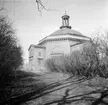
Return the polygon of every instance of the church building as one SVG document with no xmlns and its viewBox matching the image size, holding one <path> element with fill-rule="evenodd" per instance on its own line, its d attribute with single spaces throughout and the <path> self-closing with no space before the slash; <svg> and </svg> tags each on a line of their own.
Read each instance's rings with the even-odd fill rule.
<svg viewBox="0 0 108 105">
<path fill-rule="evenodd" d="M 41 40 L 39 42 L 37 45 L 30 45 L 29 50 L 28 48 L 29 54 L 29 64 L 30 70 L 36 71 L 38 72 L 42 72 L 40 71 L 44 66 L 44 64 L 47 59 L 51 57 L 55 57 L 72 53 L 73 51 L 80 50 L 83 44 L 84 43 L 88 42 L 90 39 L 89 37 L 85 36 L 81 33 L 77 31 L 72 29 L 72 28 L 69 24 L 69 19 L 70 17 L 66 14 L 62 16 L 62 26 L 61 24 L 60 29 L 54 32 L 48 36 L 47 36 Z"/>
</svg>

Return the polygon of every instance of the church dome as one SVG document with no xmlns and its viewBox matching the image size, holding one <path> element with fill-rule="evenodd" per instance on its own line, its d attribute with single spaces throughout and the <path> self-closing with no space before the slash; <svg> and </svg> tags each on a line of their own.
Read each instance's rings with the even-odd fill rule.
<svg viewBox="0 0 108 105">
<path fill-rule="evenodd" d="M 54 36 L 65 35 L 70 35 L 74 36 L 85 37 L 83 34 L 75 30 L 68 28 L 64 28 L 60 29 L 52 33 L 50 36 Z"/>
<path fill-rule="evenodd" d="M 69 24 L 69 20 L 70 16 L 69 16 L 65 14 L 65 15 L 62 16 L 62 25 L 59 30 L 58 30 L 54 32 L 48 36 L 47 36 L 41 40 L 39 41 L 39 45 L 40 44 L 46 41 L 56 40 L 63 39 L 69 39 L 73 40 L 71 39 L 76 40 L 88 40 L 89 38 L 85 36 L 81 33 L 73 29 L 71 29 L 71 26 Z"/>
</svg>

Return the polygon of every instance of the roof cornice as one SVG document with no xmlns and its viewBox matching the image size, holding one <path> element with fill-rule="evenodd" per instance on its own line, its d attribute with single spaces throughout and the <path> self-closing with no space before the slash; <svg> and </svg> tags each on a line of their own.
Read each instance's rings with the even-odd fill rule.
<svg viewBox="0 0 108 105">
<path fill-rule="evenodd" d="M 56 38 L 50 39 L 51 38 L 48 39 L 46 38 L 40 41 L 39 44 L 39 45 L 46 42 L 51 41 L 61 41 L 66 40 L 79 41 L 90 41 L 90 38 L 89 37 L 81 38 L 83 39 L 77 38 L 67 37 L 63 38 L 64 37 L 60 38 Z"/>
<path fill-rule="evenodd" d="M 28 47 L 28 51 L 29 51 L 31 47 L 38 48 L 40 48 L 45 49 L 46 47 L 39 45 L 32 45 L 34 44 L 30 45 L 29 49 Z"/>
</svg>

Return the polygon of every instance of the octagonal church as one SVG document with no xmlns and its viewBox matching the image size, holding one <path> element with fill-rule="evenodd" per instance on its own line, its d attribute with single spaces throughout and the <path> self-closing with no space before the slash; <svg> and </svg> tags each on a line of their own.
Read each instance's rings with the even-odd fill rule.
<svg viewBox="0 0 108 105">
<path fill-rule="evenodd" d="M 55 57 L 68 54 L 72 53 L 73 51 L 80 50 L 83 44 L 89 41 L 90 39 L 89 37 L 85 36 L 81 33 L 73 29 L 72 28 L 69 24 L 69 19 L 70 17 L 66 14 L 62 16 L 62 26 L 61 24 L 60 29 L 54 32 L 48 36 L 47 36 L 41 40 L 39 42 L 37 45 L 30 45 L 29 50 L 28 48 L 29 54 L 29 69 L 37 72 L 42 72 L 40 71 L 43 67 L 44 68 L 45 61 L 49 58 L 51 57 Z"/>
</svg>

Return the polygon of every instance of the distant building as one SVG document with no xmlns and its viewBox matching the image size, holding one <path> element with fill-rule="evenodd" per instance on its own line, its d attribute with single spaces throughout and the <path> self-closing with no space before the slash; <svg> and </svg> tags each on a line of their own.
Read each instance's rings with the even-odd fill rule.
<svg viewBox="0 0 108 105">
<path fill-rule="evenodd" d="M 90 39 L 90 38 L 85 36 L 81 33 L 75 30 L 71 29 L 71 26 L 69 24 L 69 19 L 70 17 L 66 14 L 62 16 L 62 25 L 59 30 L 56 31 L 51 34 L 52 35 L 47 36 L 41 40 L 39 42 L 37 45 L 30 45 L 29 50 L 28 48 L 29 54 L 29 65 L 31 70 L 39 72 L 37 71 L 41 69 L 44 67 L 44 64 L 46 60 L 47 59 L 51 57 L 59 56 L 67 54 L 69 54 L 74 51 L 79 50 L 80 50 L 80 49 L 83 44 L 84 43 L 89 41 Z"/>
</svg>

